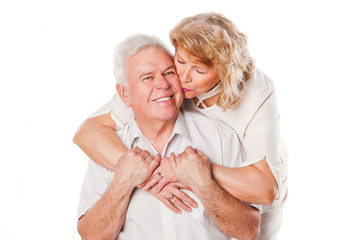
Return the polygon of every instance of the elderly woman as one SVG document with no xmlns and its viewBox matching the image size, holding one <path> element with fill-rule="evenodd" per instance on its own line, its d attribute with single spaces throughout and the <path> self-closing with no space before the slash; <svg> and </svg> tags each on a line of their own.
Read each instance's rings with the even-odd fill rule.
<svg viewBox="0 0 360 240">
<path fill-rule="evenodd" d="M 224 122 L 233 128 L 237 133 L 242 143 L 246 158 L 245 163 L 237 168 L 229 168 L 213 164 L 212 171 L 214 180 L 227 191 L 239 200 L 257 205 L 261 211 L 262 215 L 259 239 L 275 239 L 280 228 L 282 219 L 282 213 L 287 193 L 287 167 L 285 147 L 280 136 L 279 125 L 279 116 L 273 83 L 268 77 L 255 68 L 253 59 L 249 55 L 246 36 L 239 31 L 233 23 L 220 14 L 210 13 L 205 13 L 183 19 L 170 33 L 170 39 L 176 51 L 174 61 L 183 88 L 185 99 L 183 106 L 183 110 L 197 111 L 207 116 Z M 82 148 L 92 159 L 110 170 L 114 169 L 118 160 L 126 150 L 124 146 L 115 133 L 116 129 L 122 128 L 132 115 L 131 110 L 126 108 L 116 94 L 111 101 L 105 105 L 83 123 L 74 138 L 74 142 Z M 142 189 L 146 190 L 156 185 L 157 191 L 162 191 L 163 186 L 170 182 L 177 181 L 171 173 L 160 167 L 156 173 Z M 174 188 L 174 195 L 185 202 L 191 203 L 186 196 L 178 193 L 178 189 Z M 174 210 L 174 206 L 160 195 L 156 195 L 161 201 Z"/>
</svg>

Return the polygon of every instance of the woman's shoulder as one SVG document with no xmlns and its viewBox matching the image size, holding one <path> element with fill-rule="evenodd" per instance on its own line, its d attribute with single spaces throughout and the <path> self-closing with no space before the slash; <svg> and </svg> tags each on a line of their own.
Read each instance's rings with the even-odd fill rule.
<svg viewBox="0 0 360 240">
<path fill-rule="evenodd" d="M 272 80 L 261 71 L 257 68 L 252 78 L 247 81 L 246 84 L 245 92 L 242 99 L 238 105 L 234 107 L 234 110 L 238 110 L 243 113 L 244 111 L 250 113 L 250 114 L 258 109 L 274 91 L 274 86 Z"/>
<path fill-rule="evenodd" d="M 271 96 L 274 90 L 274 85 L 270 78 L 265 75 L 264 73 L 257 69 L 256 70 L 254 76 L 246 82 L 246 89 L 242 99 L 237 105 L 231 108 L 224 111 L 217 109 L 216 115 L 222 120 L 233 128 L 241 138 L 246 128 L 256 114 L 263 105 L 266 100 Z"/>
<path fill-rule="evenodd" d="M 245 86 L 246 84 L 245 95 L 248 94 L 246 93 L 259 95 L 266 94 L 264 95 L 271 93 L 274 89 L 274 85 L 272 80 L 260 70 L 256 68 L 253 77 L 246 81 Z"/>
<path fill-rule="evenodd" d="M 259 108 L 274 91 L 274 86 L 272 80 L 261 71 L 258 69 L 256 69 L 254 74 L 252 78 L 251 78 L 246 82 L 246 86 L 244 94 L 240 103 L 236 106 L 232 108 L 232 112 L 234 112 L 243 115 L 250 115 Z"/>
<path fill-rule="evenodd" d="M 239 137 L 242 137 L 244 133 L 246 128 L 256 114 L 263 105 L 266 100 L 270 97 L 274 90 L 273 82 L 264 73 L 257 69 L 256 69 L 253 77 L 246 82 L 246 89 L 242 99 L 237 105 L 229 109 L 224 110 L 218 106 L 216 106 L 206 109 L 197 109 L 193 104 L 192 100 L 184 100 L 183 108 L 187 110 L 200 112 L 208 117 L 216 119 L 220 119 L 232 128 L 238 133 Z"/>
</svg>

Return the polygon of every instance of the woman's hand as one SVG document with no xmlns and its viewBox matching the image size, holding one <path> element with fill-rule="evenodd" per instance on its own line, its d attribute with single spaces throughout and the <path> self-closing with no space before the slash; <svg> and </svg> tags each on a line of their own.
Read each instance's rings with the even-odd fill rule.
<svg viewBox="0 0 360 240">
<path fill-rule="evenodd" d="M 176 182 L 178 181 L 171 167 L 169 160 L 169 158 L 163 158 L 151 177 L 150 178 L 150 179 L 143 184 L 138 187 L 140 187 L 144 190 L 148 190 L 156 185 L 155 189 L 153 190 L 158 193 L 168 184 L 172 182 Z"/>
<path fill-rule="evenodd" d="M 185 189 L 192 191 L 191 190 L 190 188 L 184 185 L 179 182 L 175 182 L 167 184 L 160 192 L 159 191 L 158 193 L 154 187 L 149 189 L 148 191 L 157 198 L 170 209 L 176 213 L 180 214 L 181 212 L 180 208 L 188 212 L 192 212 L 192 208 L 191 207 L 197 208 L 198 206 L 196 202 L 180 189 L 180 188 Z"/>
</svg>

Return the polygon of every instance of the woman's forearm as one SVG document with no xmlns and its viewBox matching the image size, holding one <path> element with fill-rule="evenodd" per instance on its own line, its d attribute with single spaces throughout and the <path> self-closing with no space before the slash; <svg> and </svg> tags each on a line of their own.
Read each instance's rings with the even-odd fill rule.
<svg viewBox="0 0 360 240">
<path fill-rule="evenodd" d="M 212 172 L 214 180 L 228 192 L 236 198 L 242 201 L 250 203 L 267 205 L 271 205 L 275 199 L 277 192 L 277 184 L 275 179 L 265 159 L 249 166 L 237 168 L 231 168 L 215 164 L 212 164 Z"/>
<path fill-rule="evenodd" d="M 90 158 L 104 167 L 110 170 L 114 170 L 118 160 L 127 150 L 127 149 L 116 134 L 116 123 L 112 119 L 110 113 L 102 115 L 96 117 L 87 119 L 82 125 L 76 133 L 73 139 L 74 143 L 78 145 Z"/>
<path fill-rule="evenodd" d="M 215 164 L 212 164 L 212 174 L 216 182 L 237 199 L 247 202 L 258 204 L 271 205 L 274 200 L 277 193 L 277 186 L 276 181 L 266 161 L 262 160 L 252 165 L 238 168 L 230 168 Z M 118 160 L 127 150 L 116 134 L 116 124 L 112 119 L 110 113 L 88 119 L 84 122 L 75 135 L 73 140 L 90 158 L 104 167 L 110 170 L 114 170 Z"/>
</svg>

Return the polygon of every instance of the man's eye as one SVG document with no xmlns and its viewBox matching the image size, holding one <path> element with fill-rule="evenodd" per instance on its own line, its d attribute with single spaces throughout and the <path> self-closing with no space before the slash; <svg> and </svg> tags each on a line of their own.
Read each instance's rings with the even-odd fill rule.
<svg viewBox="0 0 360 240">
<path fill-rule="evenodd" d="M 147 80 L 151 80 L 152 78 L 152 76 L 149 76 L 142 79 L 144 80 L 142 81 Z"/>
<path fill-rule="evenodd" d="M 169 71 L 164 74 L 165 75 L 174 75 L 176 73 L 173 71 Z"/>
</svg>

